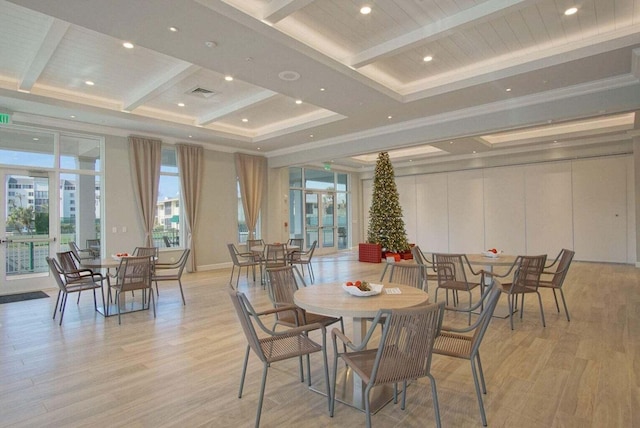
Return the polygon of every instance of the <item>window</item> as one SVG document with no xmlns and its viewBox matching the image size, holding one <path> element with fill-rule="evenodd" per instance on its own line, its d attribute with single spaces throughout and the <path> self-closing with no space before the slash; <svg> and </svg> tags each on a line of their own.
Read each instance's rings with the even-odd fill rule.
<svg viewBox="0 0 640 428">
<path fill-rule="evenodd" d="M 160 175 L 158 198 L 156 208 L 156 216 L 153 237 L 154 246 L 162 248 L 168 245 L 175 247 L 179 246 L 182 241 L 180 238 L 181 230 L 181 222 L 182 214 L 180 208 L 182 204 L 180 202 L 180 181 L 177 163 L 177 155 L 174 147 L 163 147 Z"/>
</svg>

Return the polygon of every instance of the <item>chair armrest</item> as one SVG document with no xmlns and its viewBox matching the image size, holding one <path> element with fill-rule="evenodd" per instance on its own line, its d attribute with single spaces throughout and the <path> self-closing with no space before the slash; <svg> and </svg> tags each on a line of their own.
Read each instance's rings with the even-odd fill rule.
<svg viewBox="0 0 640 428">
<path fill-rule="evenodd" d="M 180 267 L 179 263 L 155 263 L 155 269 L 162 269 L 166 270 L 173 269 L 177 269 Z"/>
</svg>

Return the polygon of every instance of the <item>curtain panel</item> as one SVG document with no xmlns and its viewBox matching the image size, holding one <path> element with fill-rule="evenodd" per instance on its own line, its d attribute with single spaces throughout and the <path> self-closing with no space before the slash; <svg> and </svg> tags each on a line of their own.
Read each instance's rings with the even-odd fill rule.
<svg viewBox="0 0 640 428">
<path fill-rule="evenodd" d="M 146 137 L 128 136 L 129 145 L 130 163 L 132 175 L 134 194 L 145 234 L 145 246 L 153 247 L 153 231 L 158 193 L 161 162 L 161 149 L 162 141 Z"/>
<path fill-rule="evenodd" d="M 197 224 L 199 203 L 202 184 L 203 164 L 203 148 L 200 146 L 185 144 L 177 144 L 176 147 L 178 164 L 180 175 L 180 180 L 183 209 L 185 216 L 186 236 L 187 240 L 185 248 L 191 248 L 190 259 L 187 266 L 189 272 L 195 272 L 197 269 L 195 246 L 196 238 L 194 234 Z"/>
<path fill-rule="evenodd" d="M 267 180 L 267 158 L 237 153 L 236 152 L 235 157 L 236 170 L 239 181 L 240 190 L 243 204 L 243 209 L 248 230 L 248 239 L 254 239 L 256 226 L 260 211 L 262 197 L 265 190 L 265 184 Z"/>
</svg>

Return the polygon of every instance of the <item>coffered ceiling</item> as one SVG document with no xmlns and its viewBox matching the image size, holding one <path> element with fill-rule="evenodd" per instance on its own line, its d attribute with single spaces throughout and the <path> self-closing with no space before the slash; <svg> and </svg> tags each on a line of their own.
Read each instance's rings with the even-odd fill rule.
<svg viewBox="0 0 640 428">
<path fill-rule="evenodd" d="M 509 150 L 539 150 L 562 146 L 629 142 L 634 134 L 635 111 L 640 108 L 640 0 L 163 0 L 143 1 L 117 0 L 0 0 L 0 110 L 14 112 L 14 122 L 51 124 L 76 129 L 107 126 L 125 133 L 156 135 L 168 141 L 194 141 L 217 150 L 257 153 L 267 156 L 271 166 L 332 163 L 349 169 L 372 165 L 376 151 L 391 150 L 399 162 L 419 160 L 431 163 L 454 157 L 490 156 Z M 363 5 L 372 9 L 367 15 L 360 12 Z M 574 14 L 564 14 L 571 6 L 577 9 Z"/>
</svg>

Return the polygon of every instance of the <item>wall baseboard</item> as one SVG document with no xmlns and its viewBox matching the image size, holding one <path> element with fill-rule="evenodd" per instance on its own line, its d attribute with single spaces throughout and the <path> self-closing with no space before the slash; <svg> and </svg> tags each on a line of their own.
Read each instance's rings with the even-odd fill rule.
<svg viewBox="0 0 640 428">
<path fill-rule="evenodd" d="M 224 263 L 213 264 L 205 265 L 201 265 L 197 266 L 197 270 L 200 271 L 204 271 L 217 270 L 229 268 L 233 267 L 233 263 L 231 262 L 226 262 Z"/>
</svg>

